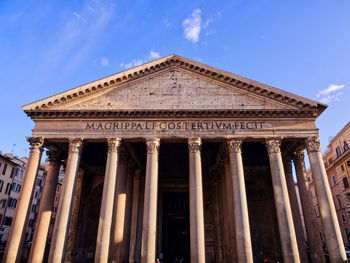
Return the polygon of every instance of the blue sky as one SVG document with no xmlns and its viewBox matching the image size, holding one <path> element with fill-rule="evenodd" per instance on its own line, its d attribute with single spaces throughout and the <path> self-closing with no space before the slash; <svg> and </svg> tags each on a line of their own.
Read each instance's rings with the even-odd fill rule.
<svg viewBox="0 0 350 263">
<path fill-rule="evenodd" d="M 146 1 L 72 0 L 68 1 L 26 0 L 0 0 L 0 93 L 1 97 L 0 110 L 1 127 L 0 132 L 0 149 L 5 153 L 14 151 L 17 156 L 28 155 L 28 144 L 25 140 L 25 136 L 30 136 L 34 123 L 21 111 L 21 106 L 75 87 L 154 59 L 172 54 L 176 54 L 247 77 L 308 98 L 325 102 L 330 106 L 319 118 L 316 123 L 320 129 L 321 145 L 324 151 L 330 137 L 335 135 L 349 120 L 350 86 L 350 1 L 194 1 Z"/>
</svg>

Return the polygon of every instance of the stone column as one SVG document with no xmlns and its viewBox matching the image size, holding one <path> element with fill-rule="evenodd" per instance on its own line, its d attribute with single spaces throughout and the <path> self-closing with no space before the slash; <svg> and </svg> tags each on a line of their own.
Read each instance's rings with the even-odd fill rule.
<svg viewBox="0 0 350 263">
<path fill-rule="evenodd" d="M 60 167 L 59 152 L 54 150 L 51 150 L 46 153 L 49 157 L 49 164 L 48 172 L 45 183 L 39 211 L 38 217 L 35 229 L 34 236 L 28 262 L 37 263 L 42 263 L 46 246 L 48 232 L 50 224 L 57 184 Z"/>
<path fill-rule="evenodd" d="M 146 139 L 147 153 L 147 157 L 145 185 L 143 217 L 142 241 L 141 256 L 141 263 L 154 263 L 156 259 L 155 257 L 156 249 L 156 233 L 157 205 L 158 179 L 158 153 L 159 149 L 160 141 L 159 139 Z"/>
<path fill-rule="evenodd" d="M 251 241 L 250 230 L 247 201 L 245 184 L 243 166 L 241 150 L 241 139 L 230 139 L 228 142 L 229 153 L 231 174 L 230 175 L 230 180 L 229 182 L 231 190 L 233 194 L 234 220 L 236 232 L 236 241 L 238 262 L 248 262 L 253 263 L 253 257 Z"/>
<path fill-rule="evenodd" d="M 317 221 L 314 211 L 312 198 L 307 179 L 306 171 L 304 161 L 304 148 L 300 148 L 295 151 L 293 158 L 296 172 L 297 182 L 299 191 L 306 230 L 309 246 L 310 259 L 312 263 L 325 263 L 325 258 L 323 254 L 323 249 L 321 240 L 319 234 L 318 230 Z"/>
<path fill-rule="evenodd" d="M 326 240 L 330 261 L 332 263 L 347 262 L 345 251 L 335 207 L 333 202 L 332 195 L 328 181 L 328 178 L 325 170 L 321 152 L 320 149 L 319 137 L 311 137 L 306 140 L 308 154 L 313 177 L 315 184 L 315 189 L 320 209 L 322 223 L 325 234 Z"/>
<path fill-rule="evenodd" d="M 287 186 L 289 194 L 290 201 L 292 212 L 293 220 L 295 228 L 298 247 L 301 262 L 305 263 L 309 262 L 309 261 L 306 249 L 306 243 L 299 207 L 298 201 L 295 188 L 295 184 L 293 178 L 292 169 L 291 158 L 288 154 L 288 156 L 284 156 L 284 167 L 286 179 Z"/>
<path fill-rule="evenodd" d="M 223 191 L 224 195 L 223 202 L 224 214 L 223 212 L 225 225 L 224 227 L 225 235 L 225 248 L 226 260 L 229 262 L 237 262 L 237 253 L 235 237 L 236 235 L 236 230 L 234 227 L 234 222 L 233 199 L 232 184 L 228 183 L 231 181 L 231 169 L 229 164 L 224 164 L 224 178 L 223 182 L 224 187 Z M 229 163 L 229 160 L 226 161 Z"/>
<path fill-rule="evenodd" d="M 68 159 L 63 181 L 63 187 L 58 208 L 53 234 L 51 246 L 49 256 L 49 263 L 59 263 L 63 262 L 64 257 L 66 244 L 68 236 L 68 231 L 70 222 L 73 200 L 75 192 L 75 186 L 78 173 L 79 166 L 82 148 L 82 139 L 69 139 L 69 152 Z"/>
<path fill-rule="evenodd" d="M 122 247 L 124 240 L 125 236 L 124 231 L 125 220 L 126 210 L 126 203 L 127 199 L 126 188 L 127 182 L 128 168 L 127 163 L 121 162 L 118 168 L 117 175 L 117 186 L 115 194 L 114 215 L 114 222 L 112 232 L 111 254 L 110 261 L 116 260 L 114 262 L 122 262 Z M 121 156 L 120 158 L 125 158 Z"/>
<path fill-rule="evenodd" d="M 202 176 L 201 157 L 200 153 L 201 139 L 199 138 L 193 138 L 188 140 L 189 156 L 189 186 L 190 208 L 190 240 L 191 262 L 201 263 L 205 263 L 205 252 L 204 219 L 203 204 L 202 181 Z"/>
<path fill-rule="evenodd" d="M 139 205 L 139 201 L 140 181 L 140 170 L 138 170 L 134 175 L 133 189 L 132 200 L 132 214 L 131 221 L 130 240 L 130 244 L 129 249 L 130 247 L 129 256 L 129 263 L 134 263 L 134 260 L 136 251 L 137 241 L 136 243 L 137 231 L 138 211 Z"/>
<path fill-rule="evenodd" d="M 267 147 L 269 156 L 271 173 L 276 207 L 279 230 L 282 249 L 283 258 L 285 263 L 295 262 L 300 263 L 298 248 L 294 226 L 288 192 L 282 160 L 281 153 L 280 149 L 281 139 L 275 138 L 267 138 Z"/>
<path fill-rule="evenodd" d="M 74 251 L 74 249 L 76 241 L 76 234 L 78 223 L 79 225 L 78 219 L 80 208 L 80 203 L 82 192 L 83 183 L 84 175 L 84 170 L 80 168 L 78 173 L 78 177 L 76 183 L 75 189 L 75 193 L 73 201 L 72 213 L 71 220 L 69 228 L 67 244 L 65 257 L 64 262 L 66 263 L 70 263 L 74 261 L 74 257 L 76 256 L 77 251 Z"/>
<path fill-rule="evenodd" d="M 96 243 L 95 258 L 94 263 L 108 263 L 108 257 L 110 241 L 112 220 L 113 215 L 114 201 L 115 194 L 117 173 L 118 163 L 118 151 L 121 139 L 117 138 L 107 139 L 108 143 L 108 152 L 107 159 L 104 182 L 100 213 L 98 229 L 98 233 Z"/>
<path fill-rule="evenodd" d="M 31 145 L 29 158 L 28 160 L 27 167 L 24 174 L 24 179 L 23 186 L 20 193 L 18 205 L 14 216 L 10 231 L 8 238 L 6 247 L 3 259 L 3 262 L 10 263 L 19 262 L 21 255 L 20 251 L 22 247 L 23 234 L 25 231 L 25 227 L 27 215 L 30 208 L 31 198 L 34 186 L 36 179 L 37 172 L 40 161 L 42 148 L 44 141 L 43 137 L 34 138 L 36 137 L 31 137 L 26 139 Z"/>
</svg>

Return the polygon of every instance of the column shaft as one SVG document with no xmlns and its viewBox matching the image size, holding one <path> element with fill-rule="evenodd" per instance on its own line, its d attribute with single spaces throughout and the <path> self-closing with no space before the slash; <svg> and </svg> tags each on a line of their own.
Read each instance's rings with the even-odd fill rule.
<svg viewBox="0 0 350 263">
<path fill-rule="evenodd" d="M 202 187 L 202 172 L 200 151 L 201 141 L 198 137 L 193 139 L 189 139 L 188 143 L 189 149 L 189 184 L 190 206 L 190 232 L 191 262 L 201 263 L 205 263 L 205 248 L 204 225 L 203 198 Z"/>
<path fill-rule="evenodd" d="M 300 257 L 301 262 L 305 263 L 309 262 L 309 261 L 306 249 L 306 243 L 299 207 L 298 201 L 295 188 L 295 184 L 293 179 L 292 170 L 291 158 L 289 156 L 285 156 L 284 161 L 284 167 L 287 185 L 290 201 L 293 219 L 296 235 L 298 245 L 298 249 Z"/>
<path fill-rule="evenodd" d="M 285 263 L 293 262 L 298 263 L 300 262 L 298 248 L 294 226 L 288 192 L 282 160 L 280 149 L 281 139 L 267 139 L 267 145 L 269 156 L 272 179 L 278 223 L 280 235 L 280 242 L 281 240 L 283 258 Z"/>
<path fill-rule="evenodd" d="M 59 171 L 60 167 L 60 163 L 58 157 L 59 152 L 55 151 L 49 151 L 48 153 L 50 164 L 49 166 L 42 197 L 38 216 L 30 253 L 28 262 L 36 263 L 40 263 L 43 261 L 47 238 L 49 228 L 50 224 L 57 184 Z"/>
<path fill-rule="evenodd" d="M 225 176 L 223 181 L 224 187 L 224 195 L 225 197 L 223 201 L 224 209 L 225 209 L 224 214 L 224 220 L 226 223 L 224 228 L 225 230 L 226 256 L 227 260 L 234 263 L 237 259 L 236 241 L 235 240 L 236 230 L 234 226 L 233 196 L 231 180 L 231 168 L 229 164 L 225 164 Z"/>
<path fill-rule="evenodd" d="M 310 259 L 312 263 L 325 263 L 325 258 L 323 254 L 323 249 L 321 240 L 319 234 L 318 230 L 317 221 L 314 211 L 312 198 L 308 182 L 306 177 L 306 173 L 304 161 L 304 149 L 300 149 L 294 153 L 294 163 L 295 167 L 298 186 L 302 207 L 302 208 L 309 246 Z"/>
<path fill-rule="evenodd" d="M 315 189 L 320 209 L 322 224 L 324 229 L 329 256 L 331 263 L 347 262 L 344 246 L 341 234 L 338 220 L 332 197 L 332 195 L 328 181 L 328 178 L 324 166 L 318 137 L 313 137 L 307 139 L 307 149 L 311 168 L 313 177 L 315 184 Z"/>
<path fill-rule="evenodd" d="M 3 259 L 3 262 L 10 263 L 19 262 L 21 256 L 21 252 L 23 237 L 23 233 L 25 232 L 25 228 L 28 211 L 30 207 L 31 199 L 34 186 L 36 178 L 38 167 L 40 162 L 42 146 L 44 142 L 43 137 L 35 138 L 26 138 L 31 145 L 30 155 L 28 160 L 27 167 L 24 174 L 24 179 L 23 186 L 21 190 L 18 204 L 13 220 L 8 238 L 6 247 Z"/>
<path fill-rule="evenodd" d="M 155 257 L 156 243 L 156 238 L 157 204 L 158 182 L 158 152 L 160 143 L 160 139 L 146 139 L 147 153 L 147 160 L 146 169 L 145 188 L 144 199 L 142 239 L 141 258 L 141 263 L 154 263 L 156 259 Z"/>
<path fill-rule="evenodd" d="M 253 263 L 253 257 L 251 241 L 250 230 L 247 201 L 245 185 L 243 166 L 241 151 L 241 139 L 232 139 L 228 140 L 231 173 L 229 185 L 233 194 L 234 219 L 236 233 L 236 239 L 238 262 L 248 262 Z"/>
<path fill-rule="evenodd" d="M 112 232 L 111 256 L 110 261 L 114 260 L 117 262 L 122 262 L 122 257 L 121 259 L 122 251 L 122 246 L 124 239 L 125 234 L 124 233 L 125 216 L 126 208 L 126 201 L 127 197 L 126 193 L 127 175 L 128 170 L 126 164 L 120 164 L 118 168 L 117 177 L 117 186 L 115 194 L 115 203 L 114 208 L 115 206 L 114 219 L 114 228 Z"/>
<path fill-rule="evenodd" d="M 53 234 L 51 246 L 49 256 L 49 263 L 61 263 L 64 258 L 66 243 L 68 236 L 68 232 L 70 221 L 73 199 L 75 192 L 75 186 L 78 173 L 79 166 L 82 146 L 82 139 L 71 139 L 69 142 L 69 154 L 66 169 L 64 176 L 63 183 L 63 187 L 58 208 Z"/>
<path fill-rule="evenodd" d="M 111 229 L 113 213 L 115 193 L 117 173 L 118 161 L 118 150 L 120 143 L 120 139 L 108 139 L 108 153 L 106 167 L 103 190 L 100 212 L 97 240 L 96 242 L 95 263 L 108 263 L 108 257 L 110 241 Z"/>
<path fill-rule="evenodd" d="M 132 203 L 132 214 L 131 223 L 130 238 L 129 263 L 134 263 L 134 260 L 136 251 L 137 241 L 136 243 L 137 231 L 137 224 L 138 218 L 139 202 L 140 182 L 140 171 L 138 171 L 134 176 Z"/>
</svg>

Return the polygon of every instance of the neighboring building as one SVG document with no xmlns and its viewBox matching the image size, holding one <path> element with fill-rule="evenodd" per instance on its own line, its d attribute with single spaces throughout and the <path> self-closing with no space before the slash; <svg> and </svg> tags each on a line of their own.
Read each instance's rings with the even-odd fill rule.
<svg viewBox="0 0 350 263">
<path fill-rule="evenodd" d="M 10 228 L 12 222 L 14 209 L 15 209 L 17 205 L 18 197 L 11 193 L 12 187 L 14 182 L 17 178 L 17 174 L 19 173 L 19 166 L 9 157 L 5 155 L 0 154 L 0 240 L 1 244 L 5 243 L 7 239 L 8 232 Z"/>
<path fill-rule="evenodd" d="M 1 189 L 1 180 L 0 182 L 0 194 L 2 194 L 0 198 L 0 214 L 3 219 L 1 222 L 0 234 L 1 242 L 6 244 L 10 229 L 17 205 L 24 178 L 23 178 L 28 159 L 26 158 L 18 158 L 11 154 L 0 155 L 1 161 L 0 161 L 3 165 L 7 164 L 6 171 L 0 169 L 0 173 L 4 172 L 7 176 L 0 179 L 3 180 L 6 178 L 8 179 L 4 184 L 6 183 L 6 188 Z M 33 193 L 30 211 L 28 216 L 26 232 L 24 243 L 25 245 L 30 243 L 33 237 L 34 229 L 39 207 L 45 181 L 46 172 L 45 167 L 41 166 L 38 170 L 37 180 L 35 184 L 35 188 Z"/>
<path fill-rule="evenodd" d="M 348 122 L 346 126 L 331 140 L 326 151 L 323 155 L 323 159 L 327 174 L 334 202 L 343 239 L 345 244 L 350 244 L 350 205 L 349 201 L 350 189 L 350 152 L 349 148 L 350 140 L 350 122 Z M 318 220 L 318 224 L 323 241 L 325 241 L 324 233 L 322 229 L 322 225 L 319 210 L 318 202 L 315 194 L 314 185 L 312 178 L 311 172 L 309 169 L 308 174 L 310 178 L 310 186 L 313 195 L 314 207 Z"/>
</svg>

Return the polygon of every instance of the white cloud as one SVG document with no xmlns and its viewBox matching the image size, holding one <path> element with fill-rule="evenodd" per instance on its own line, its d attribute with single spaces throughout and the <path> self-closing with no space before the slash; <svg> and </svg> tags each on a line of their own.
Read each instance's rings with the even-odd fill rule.
<svg viewBox="0 0 350 263">
<path fill-rule="evenodd" d="M 142 59 L 133 59 L 132 61 L 125 63 L 124 62 L 120 63 L 120 67 L 127 69 L 135 67 L 141 65 L 150 61 L 153 60 L 160 58 L 160 53 L 155 51 L 150 51 L 149 55 L 146 58 Z"/>
<path fill-rule="evenodd" d="M 337 91 L 344 88 L 346 86 L 342 85 L 338 85 L 330 84 L 328 88 L 325 89 L 320 91 L 316 96 L 318 98 L 322 96 L 324 96 L 336 91 Z"/>
<path fill-rule="evenodd" d="M 192 13 L 188 18 L 184 20 L 182 24 L 184 28 L 184 32 L 185 38 L 189 40 L 194 43 L 198 42 L 201 30 L 201 21 L 202 23 L 201 13 L 202 13 L 200 9 L 195 9 Z"/>
<path fill-rule="evenodd" d="M 150 60 L 154 60 L 160 58 L 160 53 L 159 52 L 151 51 L 150 50 L 149 59 Z"/>
<path fill-rule="evenodd" d="M 105 67 L 103 66 L 108 66 L 109 64 L 109 60 L 106 58 L 102 57 L 100 60 L 100 61 L 101 66 Z"/>
<path fill-rule="evenodd" d="M 208 18 L 204 24 L 203 23 L 203 27 L 205 30 L 212 21 L 213 23 L 213 20 L 214 19 L 210 18 L 209 19 Z"/>
<path fill-rule="evenodd" d="M 322 103 L 326 103 L 327 104 L 333 101 L 337 101 L 341 100 L 338 98 L 344 93 L 340 92 L 332 95 L 329 95 L 320 99 Z"/>
<path fill-rule="evenodd" d="M 344 85 L 340 85 L 330 84 L 327 88 L 320 91 L 318 93 L 316 96 L 322 103 L 330 103 L 333 101 L 337 101 L 341 100 L 339 98 L 343 93 L 344 92 L 340 92 L 334 93 L 344 88 L 346 86 Z"/>
<path fill-rule="evenodd" d="M 83 18 L 79 13 L 75 12 L 73 12 L 73 14 L 77 20 L 83 23 L 87 23 L 87 19 Z"/>
</svg>

